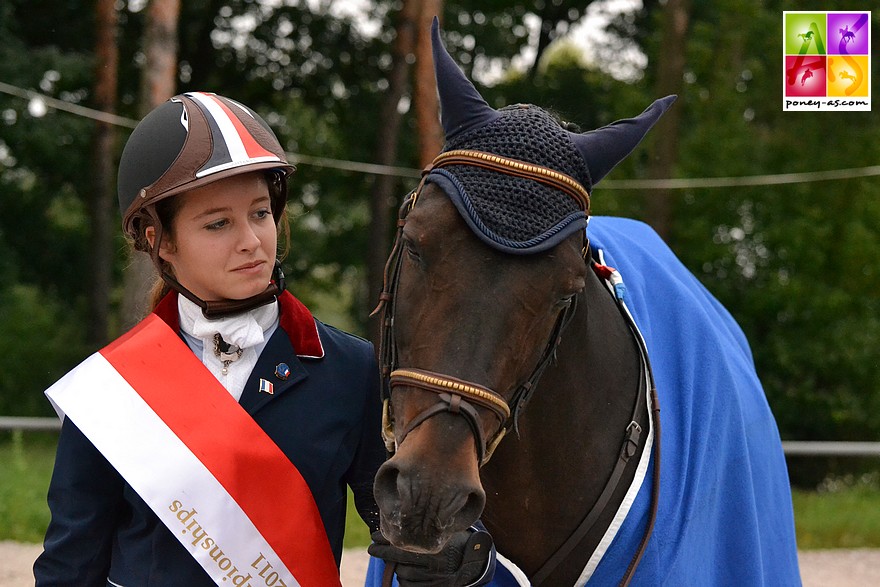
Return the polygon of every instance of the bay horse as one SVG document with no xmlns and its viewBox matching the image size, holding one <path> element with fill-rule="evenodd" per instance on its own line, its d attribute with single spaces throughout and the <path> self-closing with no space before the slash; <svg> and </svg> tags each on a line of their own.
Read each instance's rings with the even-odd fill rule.
<svg viewBox="0 0 880 587">
<path fill-rule="evenodd" d="M 572 133 L 538 107 L 521 105 L 494 111 L 444 51 L 436 21 L 432 30 L 435 66 L 447 144 L 401 207 L 398 235 L 386 268 L 386 283 L 379 306 L 383 320 L 382 367 L 387 381 L 384 430 L 390 456 L 374 480 L 383 536 L 396 546 L 416 552 L 438 552 L 451 535 L 480 519 L 492 535 L 500 558 L 494 585 L 567 585 L 633 583 L 648 585 L 800 584 L 789 485 L 778 431 L 756 375 L 747 342 L 733 319 L 646 225 L 625 219 L 589 217 L 590 189 L 636 146 L 674 99 L 658 100 L 640 115 L 585 133 Z M 372 559 L 367 584 L 378 584 L 382 562 Z"/>
</svg>

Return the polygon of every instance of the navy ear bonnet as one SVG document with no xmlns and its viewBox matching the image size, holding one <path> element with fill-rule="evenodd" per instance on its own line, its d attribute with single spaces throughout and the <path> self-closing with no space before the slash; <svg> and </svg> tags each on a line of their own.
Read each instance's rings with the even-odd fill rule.
<svg viewBox="0 0 880 587">
<path fill-rule="evenodd" d="M 539 107 L 528 105 L 515 105 L 496 110 L 488 105 L 452 59 L 440 41 L 438 21 L 435 17 L 432 29 L 434 62 L 441 108 L 441 120 L 446 136 L 443 152 L 464 149 L 479 151 L 545 167 L 569 176 L 590 192 L 595 184 L 632 151 L 676 97 L 670 96 L 655 102 L 638 117 L 619 121 L 588 133 L 573 133 L 563 128 L 555 118 Z M 489 246 L 508 253 L 527 254 L 548 250 L 576 232 L 581 232 L 587 227 L 588 215 L 569 194 L 537 181 L 466 164 L 452 164 L 430 170 L 425 181 L 437 184 L 450 198 L 472 231 Z"/>
<path fill-rule="evenodd" d="M 488 244 L 503 251 L 517 253 L 533 253 L 551 248 L 573 233 L 585 230 L 588 216 L 568 194 L 539 182 L 463 164 L 446 166 L 432 171 L 426 181 L 436 183 L 451 199 L 471 229 Z M 562 127 L 546 112 L 534 106 L 511 106 L 498 111 L 500 116 L 490 124 L 458 134 L 448 140 L 443 150 L 472 149 L 544 166 L 565 173 L 585 186 L 591 185 L 589 170 Z"/>
</svg>

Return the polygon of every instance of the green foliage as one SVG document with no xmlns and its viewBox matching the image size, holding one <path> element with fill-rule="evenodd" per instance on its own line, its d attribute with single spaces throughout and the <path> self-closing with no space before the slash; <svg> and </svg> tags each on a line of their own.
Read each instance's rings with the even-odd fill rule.
<svg viewBox="0 0 880 587">
<path fill-rule="evenodd" d="M 356 548 L 354 547 L 366 548 L 371 542 L 369 528 L 358 515 L 354 505 L 353 493 L 349 489 L 348 498 L 346 525 L 344 539 L 344 544 L 345 548 Z"/>
<path fill-rule="evenodd" d="M 91 192 L 90 175 L 82 171 L 91 167 L 88 159 L 92 125 L 91 121 L 45 108 L 39 100 L 26 100 L 0 93 L 0 154 L 0 229 L 6 248 L 5 255 L 16 268 L 17 278 L 50 291 L 61 292 L 69 299 L 75 299 L 86 292 L 88 225 L 84 212 L 84 198 Z M 13 35 L 0 34 L 0 80 L 55 96 L 67 96 L 74 101 L 80 101 L 91 75 L 91 56 L 62 51 L 59 47 L 27 47 Z"/>
<path fill-rule="evenodd" d="M 0 436 L 0 499 L 0 517 L 4 522 L 0 527 L 0 540 L 10 540 L 35 543 L 41 543 L 50 518 L 46 498 L 47 491 L 54 461 L 54 444 L 24 436 L 20 431 L 12 434 L 7 441 L 7 435 Z"/>
<path fill-rule="evenodd" d="M 86 353 L 81 326 L 81 321 L 70 309 L 36 286 L 17 284 L 0 291 L 0 330 L 10 342 L 0 356 L 0 416 L 33 416 L 54 414 L 47 399 L 41 393 L 82 359 Z"/>
<path fill-rule="evenodd" d="M 795 521 L 798 545 L 802 549 L 849 548 L 880 548 L 880 477 L 875 473 L 857 479 L 852 477 L 826 480 L 818 491 L 793 490 L 793 503 L 796 514 Z"/>
</svg>

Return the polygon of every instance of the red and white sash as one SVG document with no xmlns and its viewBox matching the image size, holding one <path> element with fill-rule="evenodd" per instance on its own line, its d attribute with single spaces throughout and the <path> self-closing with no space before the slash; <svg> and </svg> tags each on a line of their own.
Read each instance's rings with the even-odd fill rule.
<svg viewBox="0 0 880 587">
<path fill-rule="evenodd" d="M 338 571 L 315 501 L 305 481 L 288 458 L 199 361 L 180 338 L 158 316 L 150 315 L 130 332 L 91 356 L 45 392 L 59 411 L 69 417 L 159 517 L 218 585 L 281 587 L 299 585 L 304 587 L 340 585 Z"/>
</svg>

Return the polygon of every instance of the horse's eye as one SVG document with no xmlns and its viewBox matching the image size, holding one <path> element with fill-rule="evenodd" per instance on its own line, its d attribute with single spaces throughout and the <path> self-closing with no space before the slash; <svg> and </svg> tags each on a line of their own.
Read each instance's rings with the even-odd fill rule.
<svg viewBox="0 0 880 587">
<path fill-rule="evenodd" d="M 421 258 L 419 254 L 415 249 L 412 242 L 408 240 L 404 240 L 403 247 L 408 257 L 417 262 L 421 262 Z"/>
</svg>

